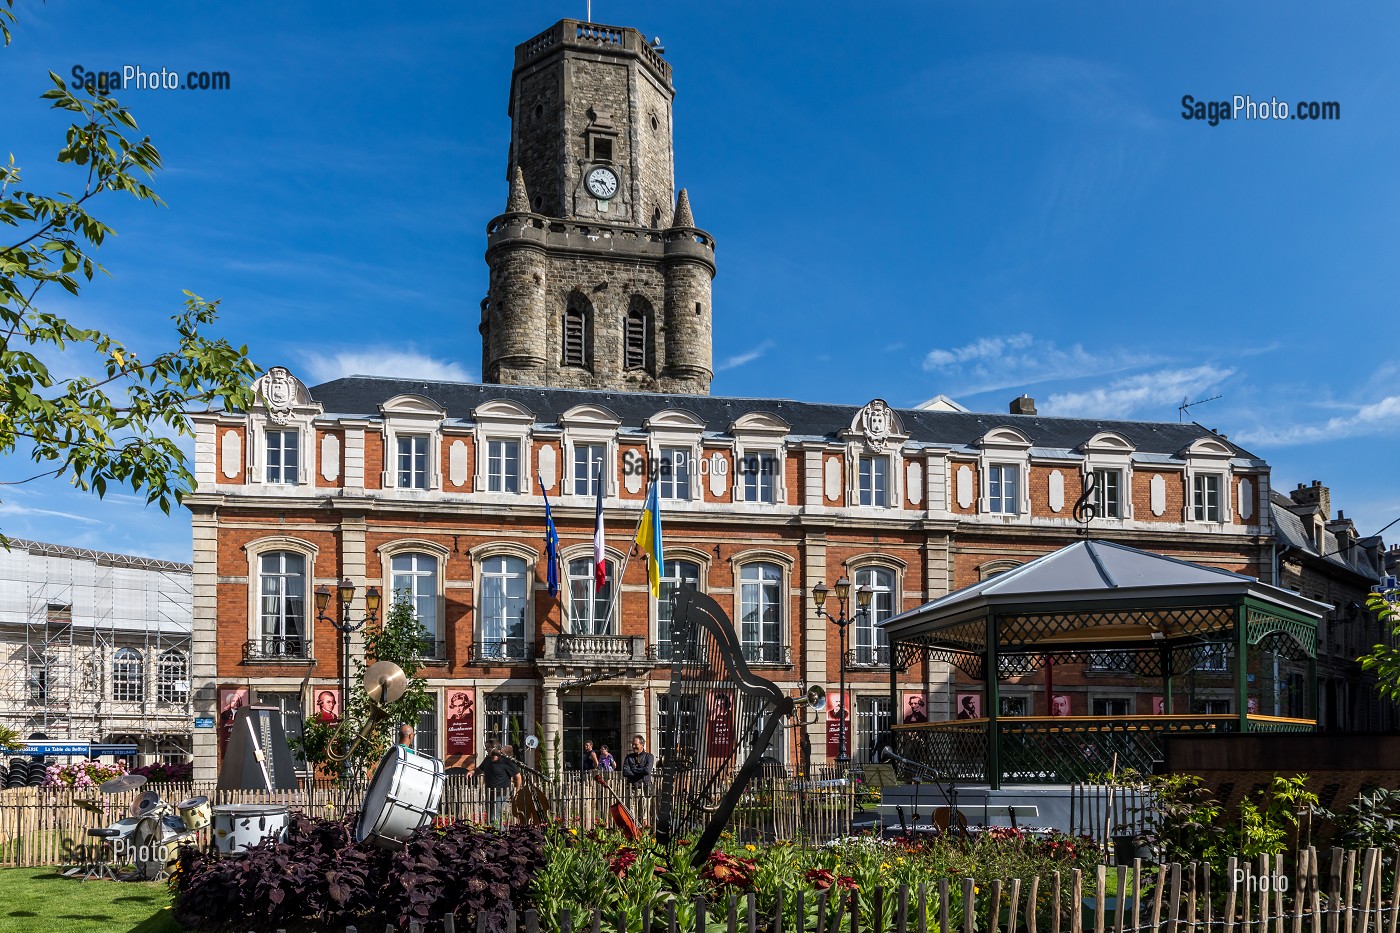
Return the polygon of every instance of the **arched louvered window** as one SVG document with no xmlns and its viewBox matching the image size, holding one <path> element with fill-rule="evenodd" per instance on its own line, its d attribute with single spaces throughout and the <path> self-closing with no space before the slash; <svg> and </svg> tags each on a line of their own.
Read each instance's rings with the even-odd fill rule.
<svg viewBox="0 0 1400 933">
<path fill-rule="evenodd" d="M 586 367 L 590 364 L 590 313 L 588 309 L 572 302 L 564 314 L 562 338 L 562 365 Z"/>
<path fill-rule="evenodd" d="M 140 652 L 130 648 L 121 648 L 114 654 L 112 665 L 112 699 L 116 701 L 136 702 L 144 699 L 144 660 Z"/>
<path fill-rule="evenodd" d="M 644 370 L 648 368 L 649 352 L 649 316 L 644 308 L 634 307 L 627 315 L 625 327 L 625 368 L 629 370 Z"/>
</svg>

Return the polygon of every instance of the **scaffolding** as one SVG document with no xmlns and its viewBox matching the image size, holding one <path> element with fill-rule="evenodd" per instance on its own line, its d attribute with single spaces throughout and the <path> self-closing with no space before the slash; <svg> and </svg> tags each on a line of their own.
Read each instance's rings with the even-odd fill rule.
<svg viewBox="0 0 1400 933">
<path fill-rule="evenodd" d="M 13 539 L 8 552 L 0 552 L 0 690 L 0 721 L 27 737 L 136 744 L 142 763 L 189 760 L 193 727 L 191 677 L 192 569 L 189 564 Z"/>
</svg>

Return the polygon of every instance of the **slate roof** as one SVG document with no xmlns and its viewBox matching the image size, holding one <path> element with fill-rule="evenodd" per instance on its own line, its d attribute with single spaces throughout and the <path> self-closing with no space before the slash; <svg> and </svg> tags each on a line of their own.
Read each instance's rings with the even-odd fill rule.
<svg viewBox="0 0 1400 933">
<path fill-rule="evenodd" d="M 446 407 L 448 418 L 471 424 L 471 411 L 486 400 L 503 399 L 518 403 L 535 414 L 538 424 L 557 424 L 561 415 L 579 404 L 603 406 L 619 417 L 624 429 L 639 430 L 646 419 L 665 409 L 684 409 L 704 421 L 708 433 L 723 434 L 743 414 L 767 411 L 790 424 L 795 437 L 835 440 L 863 406 L 807 402 L 772 398 L 747 398 L 516 386 L 352 375 L 312 387 L 309 392 L 329 416 L 379 418 L 379 405 L 397 394 L 420 394 Z M 1025 434 L 1039 454 L 1071 451 L 1102 430 L 1119 433 L 1135 445 L 1138 454 L 1173 456 L 1201 437 L 1214 437 L 1230 446 L 1238 458 L 1260 462 L 1255 456 L 1195 423 L 1125 421 L 985 413 L 896 409 L 912 444 L 939 447 L 970 447 L 990 429 L 1010 425 Z"/>
<path fill-rule="evenodd" d="M 1101 606 L 1150 599 L 1167 606 L 1189 597 L 1256 597 L 1313 616 L 1321 616 L 1331 607 L 1236 572 L 1201 565 L 1108 541 L 1090 539 L 1065 546 L 1006 572 L 955 591 L 883 621 L 880 625 L 902 632 L 938 628 L 944 620 L 996 606 L 1023 606 L 1033 603 L 1039 610 L 1052 611 L 1082 604 Z"/>
<path fill-rule="evenodd" d="M 1324 531 L 1322 540 L 1323 552 L 1319 553 L 1310 531 L 1301 517 L 1289 508 L 1295 504 L 1290 496 L 1271 489 L 1270 501 L 1271 511 L 1278 538 L 1283 545 L 1357 574 L 1373 582 L 1379 581 L 1381 574 L 1378 569 L 1371 565 L 1365 550 L 1360 544 L 1340 543 L 1336 534 Z"/>
</svg>

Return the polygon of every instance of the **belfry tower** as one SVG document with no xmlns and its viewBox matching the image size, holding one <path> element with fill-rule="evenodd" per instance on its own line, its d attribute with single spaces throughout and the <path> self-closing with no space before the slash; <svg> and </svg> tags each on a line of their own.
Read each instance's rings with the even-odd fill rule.
<svg viewBox="0 0 1400 933">
<path fill-rule="evenodd" d="M 713 238 L 695 226 L 685 189 L 674 196 L 671 65 L 638 31 L 565 19 L 516 49 L 509 104 L 512 132 L 507 174 L 511 184 L 505 212 L 488 225 L 489 288 L 482 306 L 483 380 L 491 383 L 707 394 L 713 373 L 711 285 L 715 272 Z"/>
</svg>

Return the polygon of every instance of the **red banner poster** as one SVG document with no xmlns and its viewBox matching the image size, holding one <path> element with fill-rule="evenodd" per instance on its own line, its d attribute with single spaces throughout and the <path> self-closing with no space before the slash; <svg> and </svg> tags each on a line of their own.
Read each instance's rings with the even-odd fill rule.
<svg viewBox="0 0 1400 933">
<path fill-rule="evenodd" d="M 219 688 L 218 751 L 221 762 L 228 742 L 232 733 L 235 716 L 238 709 L 249 705 L 249 689 L 245 686 L 224 686 Z"/>
<path fill-rule="evenodd" d="M 733 698 L 729 693 L 722 691 L 711 691 L 709 696 L 706 726 L 706 735 L 707 757 L 712 758 L 726 758 L 733 754 L 735 745 L 733 703 Z"/>
<path fill-rule="evenodd" d="M 849 716 L 850 693 L 843 695 L 837 691 L 827 692 L 827 758 L 834 759 L 838 757 L 841 749 L 842 724 L 845 723 L 845 734 L 847 754 L 850 755 L 854 744 L 854 736 L 852 732 L 852 722 Z"/>
<path fill-rule="evenodd" d="M 926 723 L 928 719 L 927 712 L 927 696 L 921 692 L 904 692 L 901 696 L 901 704 L 900 723 L 905 724 Z"/>
<path fill-rule="evenodd" d="M 448 690 L 445 718 L 443 763 L 445 767 L 466 767 L 475 757 L 475 688 L 458 688 Z"/>
</svg>

